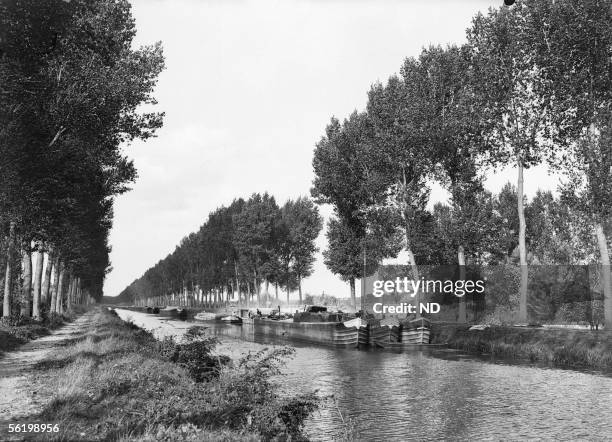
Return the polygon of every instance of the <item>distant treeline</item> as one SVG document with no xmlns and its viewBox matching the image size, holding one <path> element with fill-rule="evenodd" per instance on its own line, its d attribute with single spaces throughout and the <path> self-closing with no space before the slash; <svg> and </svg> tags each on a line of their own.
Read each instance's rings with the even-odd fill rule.
<svg viewBox="0 0 612 442">
<path fill-rule="evenodd" d="M 198 231 L 185 237 L 172 253 L 148 270 L 119 295 L 117 302 L 131 302 L 135 300 L 148 299 L 163 303 L 178 295 L 207 302 L 221 302 L 236 296 L 243 302 L 247 303 L 256 298 L 258 305 L 261 301 L 261 287 L 264 283 L 268 294 L 270 285 L 274 286 L 277 300 L 279 287 L 286 291 L 288 301 L 290 292 L 297 290 L 302 303 L 301 281 L 311 275 L 317 249 L 314 243 L 322 228 L 322 221 L 317 208 L 310 199 L 301 197 L 279 206 L 272 195 L 255 193 L 248 200 L 236 199 L 227 207 L 221 207 L 212 212 Z"/>
<path fill-rule="evenodd" d="M 366 256 L 366 272 L 370 272 L 384 257 L 393 256 L 402 248 L 407 252 L 413 278 L 419 279 L 419 265 L 442 261 L 446 264 L 489 264 L 515 252 L 520 271 L 518 321 L 527 322 L 529 264 L 563 264 L 599 261 L 607 327 L 612 329 L 612 284 L 609 249 L 612 226 L 612 9 L 609 1 L 521 0 L 511 7 L 502 6 L 474 17 L 464 45 L 434 46 L 423 49 L 419 56 L 407 58 L 397 74 L 384 83 L 376 83 L 369 89 L 366 110 L 352 114 L 343 121 L 333 117 L 315 151 L 313 163 L 315 174 L 313 194 L 317 202 L 332 204 L 335 214 L 327 229 L 329 245 L 325 261 L 334 272 L 349 282 L 362 276 Z M 524 189 L 523 170 L 542 164 L 564 176 L 559 200 L 553 200 L 550 194 L 539 194 L 527 208 Z M 516 195 L 511 197 L 508 187 L 495 199 L 483 187 L 484 176 L 509 165 L 518 168 Z M 437 182 L 450 192 L 449 203 L 427 211 L 431 184 Z M 596 243 L 597 256 L 589 252 Z M 459 318 L 465 321 L 465 305 Z"/>
<path fill-rule="evenodd" d="M 0 290 L 3 295 L 2 316 L 18 315 L 39 318 L 49 311 L 60 313 L 74 302 L 89 302 L 102 299 L 104 277 L 109 269 L 108 236 L 113 216 L 113 198 L 126 191 L 137 175 L 134 165 L 122 152 L 120 146 L 135 139 L 148 139 L 162 124 L 162 113 L 136 111 L 143 104 L 155 104 L 152 92 L 164 63 L 161 45 L 133 49 L 132 44 L 136 31 L 128 0 L 9 0 L 0 2 L 0 269 Z"/>
</svg>

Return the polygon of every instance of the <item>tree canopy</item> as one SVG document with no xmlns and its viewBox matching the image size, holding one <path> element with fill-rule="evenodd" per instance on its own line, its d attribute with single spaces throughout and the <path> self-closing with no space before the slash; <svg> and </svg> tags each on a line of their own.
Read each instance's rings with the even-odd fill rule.
<svg viewBox="0 0 612 442">
<path fill-rule="evenodd" d="M 288 292 L 300 287 L 301 280 L 311 275 L 317 249 L 315 242 L 322 228 L 322 221 L 317 208 L 309 198 L 302 197 L 288 201 L 280 207 L 272 195 L 255 193 L 248 200 L 236 199 L 227 207 L 223 206 L 213 211 L 198 231 L 185 237 L 173 252 L 149 269 L 119 295 L 119 302 L 128 302 L 157 299 L 159 303 L 178 298 L 203 302 L 219 303 L 231 300 L 250 303 L 255 296 L 258 305 L 266 304 L 271 299 L 263 299 L 261 289 L 262 284 L 278 284 Z"/>
</svg>

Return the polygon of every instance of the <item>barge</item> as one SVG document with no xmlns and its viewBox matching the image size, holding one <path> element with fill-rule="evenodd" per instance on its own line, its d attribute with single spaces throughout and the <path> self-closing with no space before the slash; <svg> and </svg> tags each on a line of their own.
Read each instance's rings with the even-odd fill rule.
<svg viewBox="0 0 612 442">
<path fill-rule="evenodd" d="M 255 335 L 274 336 L 299 341 L 341 347 L 357 347 L 358 343 L 358 330 L 355 328 L 347 327 L 341 322 L 295 322 L 292 320 L 274 320 L 257 317 L 253 319 L 253 330 Z"/>
<path fill-rule="evenodd" d="M 164 308 L 159 310 L 159 314 L 162 316 L 172 317 L 173 318 L 186 319 L 188 314 L 187 310 L 182 308 L 170 306 Z"/>
<path fill-rule="evenodd" d="M 328 312 L 327 307 L 315 306 L 306 306 L 303 312 L 296 312 L 291 319 L 279 319 L 283 316 L 273 317 L 253 316 L 253 331 L 254 335 L 271 336 L 297 341 L 320 344 L 338 347 L 357 347 L 359 342 L 358 328 L 347 326 L 342 322 L 352 318 L 340 312 Z"/>
<path fill-rule="evenodd" d="M 311 306 L 306 308 L 304 312 L 296 313 L 293 319 L 285 319 L 281 320 L 258 316 L 248 318 L 252 322 L 254 335 L 271 336 L 297 341 L 340 347 L 375 347 L 383 349 L 405 349 L 438 346 L 430 344 L 430 321 L 424 317 L 411 320 L 404 320 L 400 323 L 396 318 L 390 318 L 378 320 L 372 318 L 368 320 L 353 314 L 331 313 L 324 307 Z"/>
<path fill-rule="evenodd" d="M 401 334 L 401 342 L 409 344 L 429 344 L 430 340 L 430 329 L 431 327 L 430 322 L 427 318 L 420 317 L 402 325 Z"/>
<path fill-rule="evenodd" d="M 211 321 L 217 319 L 217 314 L 210 312 L 205 312 L 203 311 L 198 313 L 194 316 L 194 320 L 205 321 Z"/>
<path fill-rule="evenodd" d="M 219 320 L 226 323 L 235 324 L 242 324 L 242 320 L 239 316 L 232 314 L 228 315 L 225 315 L 219 318 Z"/>
</svg>

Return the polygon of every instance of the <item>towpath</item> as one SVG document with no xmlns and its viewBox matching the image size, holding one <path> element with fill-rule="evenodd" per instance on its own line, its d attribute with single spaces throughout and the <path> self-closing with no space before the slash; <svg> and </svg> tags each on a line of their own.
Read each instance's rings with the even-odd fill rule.
<svg viewBox="0 0 612 442">
<path fill-rule="evenodd" d="M 46 401 L 44 397 L 38 397 L 36 390 L 32 388 L 33 383 L 29 377 L 33 375 L 31 368 L 37 363 L 44 359 L 56 348 L 63 345 L 67 341 L 85 333 L 94 313 L 90 311 L 82 315 L 73 322 L 51 332 L 51 334 L 32 341 L 25 344 L 16 350 L 7 353 L 0 358 L 0 440 L 20 440 L 18 434 L 8 434 L 8 423 L 15 423 L 24 424 L 40 422 L 28 422 L 24 419 L 41 411 Z"/>
</svg>

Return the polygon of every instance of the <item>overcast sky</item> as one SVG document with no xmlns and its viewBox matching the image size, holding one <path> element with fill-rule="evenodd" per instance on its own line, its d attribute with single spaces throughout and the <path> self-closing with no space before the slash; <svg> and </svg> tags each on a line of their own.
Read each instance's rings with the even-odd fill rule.
<svg viewBox="0 0 612 442">
<path fill-rule="evenodd" d="M 343 119 L 356 109 L 363 110 L 369 85 L 397 73 L 405 57 L 418 55 L 422 47 L 433 44 L 462 43 L 473 14 L 503 4 L 500 0 L 135 0 L 132 7 L 138 30 L 137 44 L 150 44 L 162 40 L 166 59 L 166 70 L 161 74 L 156 94 L 160 109 L 166 112 L 165 122 L 156 139 L 126 146 L 126 153 L 134 160 L 140 176 L 132 191 L 116 199 L 114 225 L 111 236 L 113 270 L 107 277 L 104 294 L 114 296 L 155 263 L 170 253 L 182 238 L 202 225 L 211 211 L 237 197 L 247 198 L 252 192 L 271 192 L 281 205 L 286 199 L 309 194 L 313 175 L 311 162 L 313 150 L 331 116 Z M 329 272 L 319 256 L 314 275 L 303 282 L 304 293 L 329 293 L 348 297 L 348 286 Z M 540 169 L 526 171 L 527 195 L 534 194 L 536 188 L 554 189 L 557 182 Z M 497 192 L 507 180 L 515 181 L 516 169 L 492 174 L 486 186 Z M 432 200 L 446 200 L 445 193 L 435 188 Z M 321 248 L 326 247 L 323 233 L 318 242 Z M 322 215 L 329 216 L 329 208 L 322 208 Z"/>
</svg>

